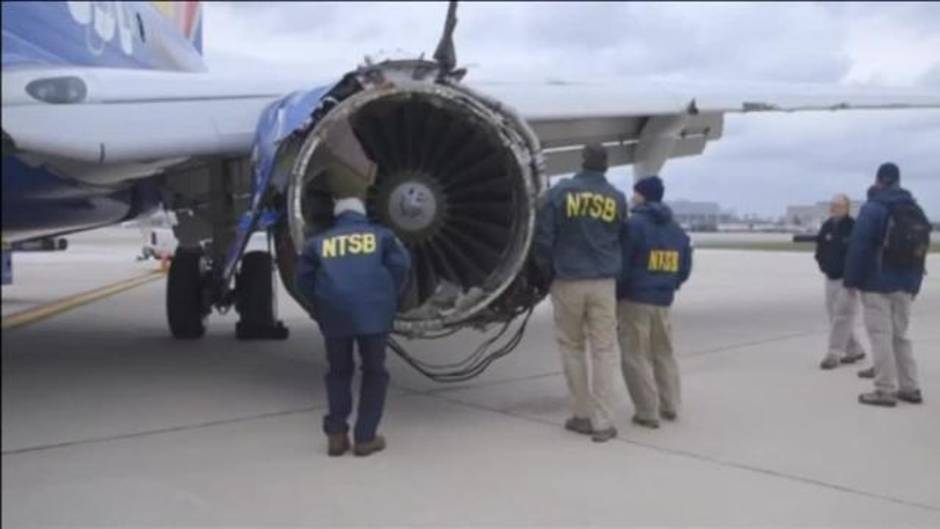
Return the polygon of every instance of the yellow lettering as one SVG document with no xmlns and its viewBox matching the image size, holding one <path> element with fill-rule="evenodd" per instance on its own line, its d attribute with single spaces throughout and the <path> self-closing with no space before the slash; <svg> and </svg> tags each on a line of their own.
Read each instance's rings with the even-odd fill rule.
<svg viewBox="0 0 940 529">
<path fill-rule="evenodd" d="M 600 218 L 603 212 L 604 196 L 594 194 L 591 198 L 591 206 L 590 215 L 594 218 Z"/>
<path fill-rule="evenodd" d="M 570 218 L 578 216 L 579 212 L 580 202 L 578 194 L 569 192 L 566 196 L 566 216 Z"/>
<path fill-rule="evenodd" d="M 354 233 L 356 234 L 337 235 L 323 240 L 321 248 L 321 253 L 323 258 L 330 258 L 341 257 L 350 254 L 354 255 L 363 254 L 370 254 L 375 252 L 377 248 L 377 240 L 375 234 L 369 233 Z"/>
<path fill-rule="evenodd" d="M 566 196 L 566 218 L 581 217 L 590 217 L 596 219 L 600 219 L 606 222 L 613 222 L 617 216 L 617 205 L 615 199 L 600 194 L 589 192 L 569 192 Z"/>
<path fill-rule="evenodd" d="M 376 238 L 374 233 L 363 234 L 363 253 L 370 254 L 376 252 Z"/>
<path fill-rule="evenodd" d="M 648 270 L 652 272 L 664 272 L 677 273 L 679 268 L 679 255 L 677 251 L 659 250 L 651 250 L 648 263 Z"/>
<path fill-rule="evenodd" d="M 357 234 L 349 235 L 349 252 L 353 254 L 357 254 L 361 253 L 362 249 L 362 234 Z"/>
<path fill-rule="evenodd" d="M 614 199 L 607 197 L 604 202 L 604 208 L 603 212 L 602 219 L 607 222 L 611 222 L 615 219 L 617 211 L 616 203 Z"/>
<path fill-rule="evenodd" d="M 336 253 L 336 248 L 335 239 L 331 238 L 327 238 L 322 241 L 322 245 L 321 252 L 323 258 L 330 258 L 335 257 Z"/>
</svg>

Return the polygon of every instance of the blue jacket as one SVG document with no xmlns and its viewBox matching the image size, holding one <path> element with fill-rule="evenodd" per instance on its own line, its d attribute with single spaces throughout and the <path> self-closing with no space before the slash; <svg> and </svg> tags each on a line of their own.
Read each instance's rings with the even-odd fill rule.
<svg viewBox="0 0 940 529">
<path fill-rule="evenodd" d="M 872 190 L 867 201 L 862 207 L 855 224 L 849 244 L 844 279 L 844 286 L 867 292 L 889 293 L 903 291 L 916 295 L 920 289 L 924 274 L 920 270 L 896 268 L 882 261 L 881 249 L 885 238 L 890 207 L 895 204 L 906 202 L 914 202 L 912 195 L 906 190 L 896 187 Z"/>
<path fill-rule="evenodd" d="M 563 180 L 549 190 L 546 203 L 540 208 L 535 241 L 535 261 L 542 272 L 563 279 L 585 279 L 614 278 L 618 276 L 621 268 L 621 245 L 626 236 L 627 209 L 625 196 L 609 183 L 603 173 L 585 170 L 568 179 Z"/>
<path fill-rule="evenodd" d="M 674 293 L 690 276 L 692 264 L 692 250 L 689 237 L 673 219 L 671 210 L 666 205 L 656 202 L 635 207 L 629 221 L 629 238 L 623 249 L 623 270 L 618 282 L 617 298 L 635 302 L 660 306 L 670 306 L 674 299 Z"/>
<path fill-rule="evenodd" d="M 410 258 L 407 251 L 390 230 L 372 223 L 361 213 L 347 211 L 339 215 L 333 227 L 309 239 L 299 260 L 295 281 L 298 291 L 313 307 L 323 335 L 329 337 L 335 337 L 386 333 L 391 331 L 399 302 L 399 297 L 410 269 Z"/>
</svg>

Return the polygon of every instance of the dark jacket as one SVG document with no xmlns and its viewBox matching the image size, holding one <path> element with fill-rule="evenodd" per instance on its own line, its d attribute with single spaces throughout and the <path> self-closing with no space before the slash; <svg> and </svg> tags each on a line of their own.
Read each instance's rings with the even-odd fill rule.
<svg viewBox="0 0 940 529">
<path fill-rule="evenodd" d="M 886 233 L 890 207 L 903 202 L 915 202 L 909 191 L 896 187 L 871 190 L 868 201 L 861 208 L 853 230 L 849 245 L 844 278 L 844 286 L 868 292 L 890 293 L 901 291 L 915 294 L 919 292 L 923 277 L 923 272 L 915 269 L 898 268 L 882 262 L 882 249 Z"/>
<path fill-rule="evenodd" d="M 623 249 L 623 270 L 618 282 L 617 297 L 634 302 L 668 307 L 673 303 L 675 291 L 690 277 L 692 263 L 692 250 L 689 237 L 673 219 L 671 210 L 664 204 L 656 202 L 635 207 L 629 220 L 629 238 Z"/>
<path fill-rule="evenodd" d="M 838 219 L 830 218 L 824 222 L 817 236 L 815 258 L 821 271 L 831 280 L 843 279 L 843 277 L 848 246 L 855 220 L 849 216 Z"/>
<path fill-rule="evenodd" d="M 390 230 L 372 223 L 363 214 L 347 211 L 338 216 L 335 226 L 309 239 L 299 260 L 296 276 L 296 286 L 303 297 L 316 308 L 315 313 L 324 336 L 336 337 L 385 333 L 391 330 L 398 306 L 400 294 L 410 268 L 410 258 L 407 251 Z"/>
<path fill-rule="evenodd" d="M 625 196 L 606 180 L 604 173 L 585 170 L 568 179 L 563 180 L 549 190 L 546 202 L 540 209 L 535 241 L 535 255 L 536 263 L 544 274 L 563 279 L 585 279 L 616 278 L 620 271 L 621 245 L 626 236 L 626 222 L 627 212 Z"/>
</svg>

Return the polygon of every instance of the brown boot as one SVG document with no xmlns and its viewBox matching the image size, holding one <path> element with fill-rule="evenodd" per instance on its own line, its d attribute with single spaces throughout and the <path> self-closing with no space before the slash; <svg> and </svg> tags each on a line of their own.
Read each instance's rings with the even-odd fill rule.
<svg viewBox="0 0 940 529">
<path fill-rule="evenodd" d="M 344 455 L 350 448 L 351 444 L 347 433 L 334 433 L 332 434 L 327 434 L 328 440 L 328 455 L 334 457 Z"/>
<path fill-rule="evenodd" d="M 381 451 L 386 448 L 386 443 L 384 437 L 378 435 L 371 441 L 362 443 L 358 443 L 354 446 L 353 451 L 356 456 L 367 456 L 373 453 Z"/>
</svg>

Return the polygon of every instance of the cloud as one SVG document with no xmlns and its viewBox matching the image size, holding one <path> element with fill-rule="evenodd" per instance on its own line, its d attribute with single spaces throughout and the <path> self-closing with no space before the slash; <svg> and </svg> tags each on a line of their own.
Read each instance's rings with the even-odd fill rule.
<svg viewBox="0 0 940 529">
<path fill-rule="evenodd" d="M 603 80 L 630 75 L 694 81 L 729 80 L 842 84 L 867 83 L 940 89 L 940 63 L 934 50 L 940 50 L 940 3 L 923 3 L 509 3 L 461 3 L 456 39 L 459 64 L 471 66 L 468 80 Z M 862 197 L 876 165 L 889 158 L 900 163 L 905 182 L 935 218 L 940 216 L 940 110 L 926 111 L 813 113 L 727 116 L 724 139 L 709 146 L 703 156 L 670 161 L 662 172 L 673 197 L 716 201 L 741 213 L 782 214 L 788 204 L 823 200 L 838 190 Z M 213 2 L 205 4 L 205 47 L 210 70 L 247 75 L 290 77 L 329 82 L 359 64 L 365 54 L 398 49 L 431 54 L 440 35 L 446 3 L 335 3 Z M 615 170 L 612 175 L 628 187 L 629 170 Z"/>
</svg>

